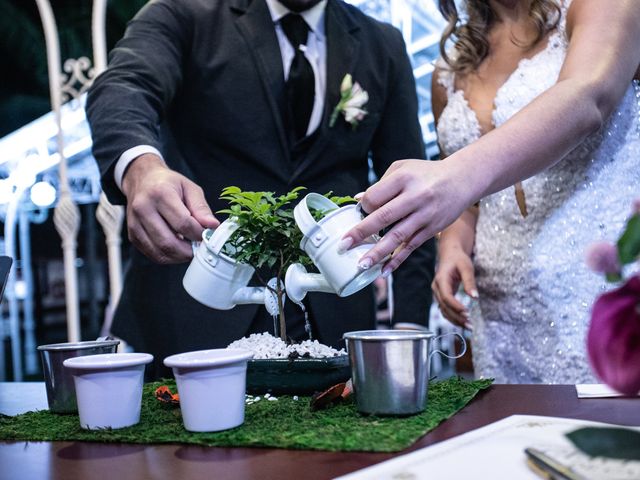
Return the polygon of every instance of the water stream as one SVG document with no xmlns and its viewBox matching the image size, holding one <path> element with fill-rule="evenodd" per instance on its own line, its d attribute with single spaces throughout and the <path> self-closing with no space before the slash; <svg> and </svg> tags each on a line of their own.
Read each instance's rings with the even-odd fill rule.
<svg viewBox="0 0 640 480">
<path fill-rule="evenodd" d="M 303 303 L 293 302 L 302 310 L 304 317 L 304 329 L 308 336 L 309 340 L 313 340 L 312 327 L 309 318 L 309 314 Z M 278 331 L 279 323 L 279 315 L 272 315 L 273 320 L 274 324 L 274 337 L 279 337 Z"/>
</svg>

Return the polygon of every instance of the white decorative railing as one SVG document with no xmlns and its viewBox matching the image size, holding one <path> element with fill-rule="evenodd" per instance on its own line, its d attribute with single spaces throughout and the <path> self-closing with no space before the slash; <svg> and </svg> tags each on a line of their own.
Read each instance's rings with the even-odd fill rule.
<svg viewBox="0 0 640 480">
<path fill-rule="evenodd" d="M 77 240 L 81 219 L 80 211 L 71 192 L 67 157 L 69 150 L 65 148 L 63 104 L 70 101 L 71 109 L 64 107 L 68 115 L 76 117 L 75 110 L 83 107 L 83 97 L 97 75 L 107 68 L 107 55 L 105 25 L 107 0 L 94 0 L 92 10 L 92 35 L 94 66 L 89 58 L 68 59 L 61 64 L 59 38 L 55 17 L 49 0 L 35 0 L 43 26 L 47 55 L 50 100 L 56 128 L 55 143 L 57 152 L 49 154 L 47 147 L 38 140 L 21 137 L 15 142 L 32 151 L 37 151 L 37 165 L 27 157 L 21 160 L 12 176 L 12 186 L 11 198 L 6 208 L 5 223 L 5 253 L 16 260 L 9 275 L 6 292 L 9 308 L 9 322 L 14 380 L 19 381 L 23 379 L 23 363 L 19 299 L 23 299 L 26 372 L 34 374 L 37 370 L 32 299 L 33 282 L 30 264 L 29 222 L 31 217 L 26 211 L 20 211 L 25 192 L 35 183 L 36 173 L 58 164 L 58 200 L 54 210 L 54 224 L 62 240 L 64 266 L 67 339 L 72 342 L 81 340 L 78 278 L 77 269 Z M 104 230 L 107 242 L 110 293 L 109 308 L 112 312 L 122 290 L 121 243 L 121 232 L 124 215 L 123 208 L 111 205 L 102 194 L 96 215 Z M 0 328 L 0 381 L 5 377 L 3 331 Z M 20 223 L 20 260 L 16 252 L 16 222 Z M 16 272 L 18 266 L 22 274 L 22 281 L 18 282 Z M 18 295 L 17 290 L 18 283 L 25 291 Z M 22 171 L 24 175 L 16 175 Z"/>
<path fill-rule="evenodd" d="M 56 115 L 59 132 L 58 139 L 58 151 L 60 155 L 60 198 L 55 210 L 54 219 L 56 227 L 63 241 L 68 334 L 69 341 L 78 341 L 80 337 L 78 301 L 77 274 L 75 266 L 76 242 L 80 218 L 79 212 L 70 195 L 67 174 L 67 163 L 65 158 L 60 111 L 62 101 L 69 99 L 77 100 L 86 92 L 97 75 L 106 69 L 107 63 L 106 32 L 105 32 L 107 0 L 94 0 L 92 11 L 92 36 L 94 68 L 87 57 L 65 60 L 64 69 L 67 75 L 61 75 L 59 71 L 60 59 L 59 46 L 55 21 L 49 0 L 36 0 L 44 26 L 47 51 L 52 108 Z M 109 306 L 112 311 L 119 298 L 122 289 L 121 246 L 121 232 L 124 215 L 123 208 L 109 204 L 105 195 L 101 195 L 96 215 L 104 230 L 107 241 L 109 268 L 110 301 Z"/>
<path fill-rule="evenodd" d="M 54 211 L 54 221 L 56 228 L 62 239 L 65 279 L 65 288 L 68 341 L 75 342 L 80 340 L 80 328 L 79 305 L 76 264 L 77 236 L 80 224 L 80 213 L 71 196 L 67 172 L 68 166 L 64 151 L 64 141 L 61 111 L 63 100 L 70 96 L 77 99 L 80 93 L 90 81 L 90 77 L 85 75 L 82 71 L 82 67 L 89 68 L 90 64 L 89 60 L 85 58 L 78 62 L 69 61 L 65 62 L 66 70 L 72 74 L 64 77 L 60 70 L 60 47 L 56 22 L 49 0 L 36 0 L 44 30 L 47 54 L 51 105 L 54 113 L 58 130 L 56 139 L 59 156 L 59 199 Z M 80 83 L 79 89 L 75 86 Z"/>
</svg>

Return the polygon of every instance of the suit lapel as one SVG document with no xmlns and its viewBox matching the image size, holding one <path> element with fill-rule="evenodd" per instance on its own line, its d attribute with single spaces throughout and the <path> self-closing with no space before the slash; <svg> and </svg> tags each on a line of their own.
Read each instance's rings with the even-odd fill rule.
<svg viewBox="0 0 640 480">
<path fill-rule="evenodd" d="M 329 118 L 340 98 L 340 85 L 344 76 L 348 73 L 352 73 L 358 55 L 359 41 L 357 37 L 358 25 L 344 6 L 336 0 L 328 0 L 326 11 L 326 29 L 325 27 L 327 46 L 327 72 L 325 100 L 323 116 L 318 137 L 303 160 L 296 167 L 294 178 L 299 176 L 306 168 L 316 160 L 325 147 L 329 136 L 331 132 L 329 126 Z"/>
<path fill-rule="evenodd" d="M 282 60 L 277 37 L 266 2 L 262 0 L 230 0 L 230 7 L 238 16 L 236 22 L 237 28 L 246 41 L 259 73 L 278 133 L 279 140 L 283 151 L 286 168 L 283 173 L 290 167 L 290 152 L 283 120 L 283 112 L 280 107 L 284 105 L 285 87 Z"/>
</svg>

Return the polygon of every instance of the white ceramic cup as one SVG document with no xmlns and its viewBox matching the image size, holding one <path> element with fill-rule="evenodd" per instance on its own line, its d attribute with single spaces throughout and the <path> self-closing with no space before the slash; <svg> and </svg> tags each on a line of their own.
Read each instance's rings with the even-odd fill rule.
<svg viewBox="0 0 640 480">
<path fill-rule="evenodd" d="M 69 369 L 74 379 L 81 428 L 89 429 L 110 428 L 115 429 L 130 426 L 139 422 L 140 416 L 143 382 L 145 365 L 153 361 L 153 356 L 145 353 L 116 353 L 85 356 L 67 359 L 62 364 Z"/>
<path fill-rule="evenodd" d="M 253 352 L 241 349 L 213 349 L 183 353 L 164 358 L 164 364 L 173 369 L 180 397 L 180 404 L 184 425 L 187 430 L 195 432 L 209 432 L 229 429 L 241 425 L 244 421 L 246 382 L 247 361 L 253 357 Z"/>
</svg>

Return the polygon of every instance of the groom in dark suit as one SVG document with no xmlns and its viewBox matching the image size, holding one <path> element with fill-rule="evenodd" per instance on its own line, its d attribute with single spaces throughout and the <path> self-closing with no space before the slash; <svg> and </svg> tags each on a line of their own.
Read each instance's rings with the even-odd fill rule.
<svg viewBox="0 0 640 480">
<path fill-rule="evenodd" d="M 369 157 L 378 176 L 396 159 L 425 157 L 418 119 L 415 83 L 400 32 L 375 20 L 339 0 L 153 0 L 141 10 L 111 54 L 108 70 L 97 79 L 88 96 L 87 112 L 93 134 L 93 152 L 101 168 L 103 188 L 112 203 L 127 203 L 128 234 L 134 246 L 112 331 L 140 350 L 156 355 L 156 375 L 160 375 L 162 358 L 176 352 L 221 347 L 249 333 L 271 330 L 272 322 L 258 305 L 239 306 L 229 311 L 215 311 L 197 303 L 184 291 L 181 281 L 191 256 L 190 240 L 198 240 L 203 229 L 219 225 L 212 212 L 226 207 L 217 197 L 224 186 L 236 185 L 245 190 L 266 190 L 281 193 L 301 184 L 312 192 L 352 195 L 368 188 Z M 338 347 L 344 331 L 375 328 L 375 305 L 371 287 L 346 298 L 323 294 L 309 294 L 308 301 L 314 335 L 319 341 Z M 416 251 L 394 274 L 394 322 L 427 323 L 434 258 L 433 242 Z M 329 118 L 341 98 L 340 87 L 347 73 L 368 93 L 368 99 L 356 121 L 341 114 L 332 125 Z M 288 314 L 291 337 L 304 337 L 301 321 L 292 309 Z"/>
</svg>

